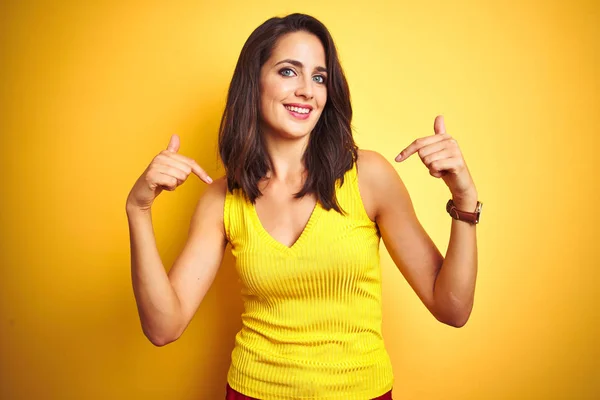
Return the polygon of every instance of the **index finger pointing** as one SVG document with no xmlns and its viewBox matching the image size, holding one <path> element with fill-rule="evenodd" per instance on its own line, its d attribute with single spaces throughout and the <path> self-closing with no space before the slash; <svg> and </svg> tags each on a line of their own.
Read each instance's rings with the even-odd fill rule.
<svg viewBox="0 0 600 400">
<path fill-rule="evenodd" d="M 410 156 L 416 152 L 422 147 L 426 145 L 425 140 L 423 139 L 418 139 L 412 142 L 412 143 L 399 153 L 397 157 L 395 159 L 396 162 L 402 161 L 406 159 Z"/>
<path fill-rule="evenodd" d="M 203 181 L 206 183 L 211 184 L 213 181 L 211 177 L 194 161 L 192 159 L 192 165 L 191 163 L 192 168 L 192 172 L 197 176 Z"/>
<path fill-rule="evenodd" d="M 398 154 L 394 160 L 398 162 L 406 159 L 413 154 L 418 151 L 423 147 L 440 141 L 446 139 L 449 135 L 445 134 L 438 134 L 417 139 L 408 146 Z"/>
<path fill-rule="evenodd" d="M 192 172 L 196 175 L 203 181 L 209 184 L 213 182 L 212 178 L 206 173 L 194 159 L 184 156 L 180 154 L 172 154 L 170 156 L 180 161 L 185 163 L 191 167 Z"/>
<path fill-rule="evenodd" d="M 413 148 L 415 147 L 411 144 L 403 150 L 396 156 L 395 161 L 398 162 L 402 161 L 409 157 L 411 155 L 417 150 Z"/>
</svg>

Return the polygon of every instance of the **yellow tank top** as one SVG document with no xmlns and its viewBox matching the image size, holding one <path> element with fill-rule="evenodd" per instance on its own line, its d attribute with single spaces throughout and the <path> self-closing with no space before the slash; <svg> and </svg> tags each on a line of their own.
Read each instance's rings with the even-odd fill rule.
<svg viewBox="0 0 600 400">
<path fill-rule="evenodd" d="M 356 164 L 345 175 L 344 184 L 336 183 L 337 202 L 348 215 L 342 215 L 334 210 L 327 211 L 317 203 L 304 230 L 296 242 L 290 248 L 277 241 L 263 228 L 253 204 L 243 196 L 240 188 L 226 195 L 224 211 L 224 225 L 241 282 L 244 307 L 241 330 L 237 333 L 227 379 L 232 388 L 248 396 L 267 400 L 310 399 L 363 400 L 377 397 L 392 389 L 393 383 L 392 366 L 381 334 L 382 312 L 379 247 L 380 237 L 376 224 L 368 217 L 359 193 Z"/>
</svg>

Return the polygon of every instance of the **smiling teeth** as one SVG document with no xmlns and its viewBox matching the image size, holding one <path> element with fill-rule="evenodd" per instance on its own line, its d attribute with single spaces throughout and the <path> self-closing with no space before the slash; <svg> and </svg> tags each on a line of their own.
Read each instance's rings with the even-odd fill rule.
<svg viewBox="0 0 600 400">
<path fill-rule="evenodd" d="M 291 106 L 285 106 L 286 109 L 302 114 L 307 114 L 311 111 L 310 110 L 306 108 L 302 108 Z"/>
</svg>

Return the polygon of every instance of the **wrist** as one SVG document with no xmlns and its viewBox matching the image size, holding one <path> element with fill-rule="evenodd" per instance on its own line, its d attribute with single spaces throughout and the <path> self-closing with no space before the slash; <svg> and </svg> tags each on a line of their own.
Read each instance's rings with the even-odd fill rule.
<svg viewBox="0 0 600 400">
<path fill-rule="evenodd" d="M 472 212 L 476 209 L 477 205 L 477 198 L 461 199 L 454 199 L 453 197 L 453 202 L 455 206 L 458 210 L 470 212 Z"/>
<path fill-rule="evenodd" d="M 478 195 L 476 191 L 472 191 L 461 195 L 453 195 L 452 198 L 453 202 L 457 209 L 464 211 L 470 212 L 474 211 L 477 205 L 478 200 Z"/>
<path fill-rule="evenodd" d="M 140 215 L 150 215 L 151 213 L 151 209 L 150 207 L 146 208 L 144 208 L 127 203 L 126 206 L 126 213 L 128 217 L 134 217 Z"/>
</svg>

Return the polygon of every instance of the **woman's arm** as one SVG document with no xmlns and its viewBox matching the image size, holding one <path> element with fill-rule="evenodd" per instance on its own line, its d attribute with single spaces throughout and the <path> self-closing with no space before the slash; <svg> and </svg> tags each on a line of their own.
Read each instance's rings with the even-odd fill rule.
<svg viewBox="0 0 600 400">
<path fill-rule="evenodd" d="M 395 264 L 426 307 L 439 321 L 451 326 L 462 327 L 468 319 L 472 308 L 477 265 L 475 227 L 448 217 L 451 222 L 451 233 L 449 246 L 445 259 L 418 221 L 408 191 L 393 167 L 384 157 L 374 151 L 359 151 L 358 167 L 359 171 L 359 183 L 365 207 L 379 227 L 385 245 Z M 467 210 L 466 202 L 472 199 L 464 199 L 464 203 L 456 198 L 458 208 Z"/>
<path fill-rule="evenodd" d="M 160 258 L 155 239 L 150 211 L 141 211 L 135 208 L 127 208 L 130 235 L 131 261 L 131 275 L 134 292 L 143 332 L 152 343 L 158 346 L 163 346 L 179 338 L 189 323 L 213 281 L 223 256 L 226 242 L 223 224 L 223 211 L 226 187 L 226 181 L 222 178 L 208 186 L 206 191 L 199 200 L 191 222 L 187 241 L 182 251 L 167 274 Z"/>
<path fill-rule="evenodd" d="M 444 261 L 435 281 L 434 292 L 434 299 L 439 315 L 451 318 L 453 326 L 460 327 L 466 324 L 473 307 L 477 272 L 477 251 L 476 226 L 464 221 L 460 221 L 449 217 L 451 221 L 451 230 L 449 243 Z M 477 203 L 477 195 L 470 198 L 454 199 L 455 204 L 459 210 L 474 211 Z"/>
</svg>

